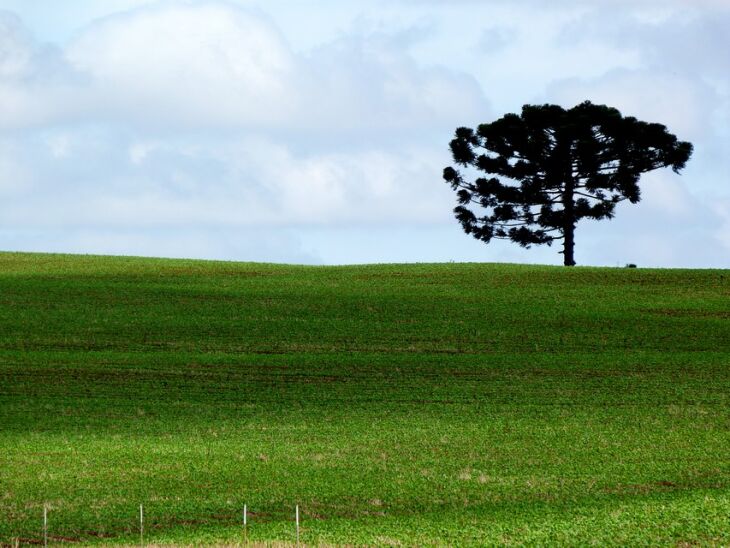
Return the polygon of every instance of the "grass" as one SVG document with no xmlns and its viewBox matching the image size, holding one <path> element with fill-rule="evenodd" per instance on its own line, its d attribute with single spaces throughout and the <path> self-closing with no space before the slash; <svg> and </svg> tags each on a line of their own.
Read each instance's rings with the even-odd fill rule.
<svg viewBox="0 0 730 548">
<path fill-rule="evenodd" d="M 48 504 L 51 541 L 118 545 L 138 543 L 137 510 L 145 503 L 146 542 L 157 544 L 241 544 L 240 511 L 245 502 L 252 511 L 249 539 L 253 542 L 294 542 L 293 505 L 302 506 L 302 541 L 308 544 L 587 545 L 730 545 L 730 272 L 719 270 L 649 270 L 462 264 L 321 267 L 81 256 L 0 253 L 0 544 L 40 542 L 42 506 Z"/>
</svg>

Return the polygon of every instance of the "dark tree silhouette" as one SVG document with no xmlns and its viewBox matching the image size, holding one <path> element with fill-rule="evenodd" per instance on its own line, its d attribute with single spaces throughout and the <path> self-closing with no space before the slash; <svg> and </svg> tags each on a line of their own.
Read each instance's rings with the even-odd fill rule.
<svg viewBox="0 0 730 548">
<path fill-rule="evenodd" d="M 521 115 L 508 114 L 491 123 L 481 125 L 475 130 L 459 127 L 450 145 L 454 161 L 463 171 L 450 167 L 444 170 L 443 177 L 457 193 L 459 205 L 453 210 L 465 232 L 487 243 L 494 239 L 507 239 L 525 247 L 563 240 L 564 265 L 574 266 L 574 235 L 577 222 L 584 218 L 600 220 L 613 217 L 616 204 L 625 200 L 636 204 L 640 199 L 639 178 L 642 173 L 668 166 L 678 173 L 690 158 L 693 148 L 691 143 L 678 141 L 664 125 L 640 121 L 632 117 L 623 117 L 617 109 L 587 101 L 568 110 L 556 105 L 524 105 Z"/>
</svg>

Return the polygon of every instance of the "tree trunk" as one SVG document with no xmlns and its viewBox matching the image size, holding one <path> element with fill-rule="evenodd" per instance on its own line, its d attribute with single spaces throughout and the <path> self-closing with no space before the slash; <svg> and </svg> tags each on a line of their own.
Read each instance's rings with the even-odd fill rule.
<svg viewBox="0 0 730 548">
<path fill-rule="evenodd" d="M 565 266 L 575 266 L 574 253 L 574 246 L 575 242 L 574 237 L 575 226 L 574 207 L 574 188 L 575 182 L 569 167 L 567 170 L 565 186 L 563 194 L 564 225 L 563 232 L 564 246 L 563 253 Z"/>
<path fill-rule="evenodd" d="M 571 221 L 564 229 L 564 248 L 563 252 L 564 256 L 564 266 L 575 266 L 574 253 L 574 234 L 575 226 Z"/>
</svg>

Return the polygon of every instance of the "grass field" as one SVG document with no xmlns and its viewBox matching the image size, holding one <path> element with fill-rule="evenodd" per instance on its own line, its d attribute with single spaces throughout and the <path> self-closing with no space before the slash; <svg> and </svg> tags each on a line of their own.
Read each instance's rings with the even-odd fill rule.
<svg viewBox="0 0 730 548">
<path fill-rule="evenodd" d="M 239 514 L 245 502 L 251 510 L 250 540 L 293 542 L 293 506 L 302 506 L 302 543 L 399 544 L 730 545 L 730 271 L 573 268 L 478 264 L 398 265 L 325 267 L 2 253 L 0 262 L 0 544 L 41 542 L 42 507 L 48 503 L 51 541 L 122 544 L 139 542 L 136 521 L 140 502 L 145 504 L 147 542 L 159 544 L 243 543 Z"/>
</svg>

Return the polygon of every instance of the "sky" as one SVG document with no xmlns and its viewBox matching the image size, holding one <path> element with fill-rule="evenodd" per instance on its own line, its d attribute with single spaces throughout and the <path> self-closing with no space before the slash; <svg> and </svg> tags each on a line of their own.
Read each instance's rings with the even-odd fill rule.
<svg viewBox="0 0 730 548">
<path fill-rule="evenodd" d="M 730 268 L 730 15 L 729 0 L 323 0 L 317 3 L 288 0 L 0 0 L 0 250 L 133 255 L 315 264 L 470 261 L 563 264 L 559 246 L 524 249 L 507 242 L 484 244 L 464 234 L 452 214 L 456 195 L 442 179 L 443 168 L 452 163 L 448 145 L 456 128 L 492 121 L 527 104 L 553 103 L 568 108 L 585 100 L 618 108 L 623 114 L 666 125 L 671 132 L 695 145 L 694 155 L 680 175 L 664 169 L 642 176 L 642 202 L 620 204 L 613 221 L 581 221 L 576 230 L 576 261 L 581 265 Z"/>
</svg>

